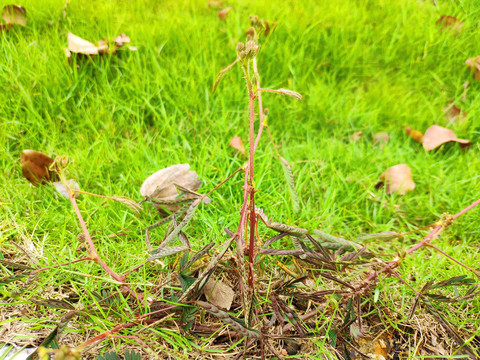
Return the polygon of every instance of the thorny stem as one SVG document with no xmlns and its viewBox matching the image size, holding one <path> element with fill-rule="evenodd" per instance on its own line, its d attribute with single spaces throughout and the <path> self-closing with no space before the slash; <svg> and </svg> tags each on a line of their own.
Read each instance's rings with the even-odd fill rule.
<svg viewBox="0 0 480 360">
<path fill-rule="evenodd" d="M 417 250 L 426 246 L 430 246 L 430 242 L 438 236 L 442 231 L 445 228 L 452 224 L 454 220 L 455 220 L 478 205 L 480 204 L 480 198 L 456 214 L 452 216 L 446 220 L 438 222 L 436 225 L 424 239 L 407 250 L 405 255 L 410 254 Z M 371 285 L 372 281 L 376 279 L 379 274 L 389 272 L 398 267 L 402 263 L 402 258 L 398 257 L 391 261 L 384 267 L 378 272 L 372 272 L 362 283 L 356 290 L 357 293 L 368 289 Z M 471 270 L 476 274 L 479 272 L 471 268 Z"/>
</svg>

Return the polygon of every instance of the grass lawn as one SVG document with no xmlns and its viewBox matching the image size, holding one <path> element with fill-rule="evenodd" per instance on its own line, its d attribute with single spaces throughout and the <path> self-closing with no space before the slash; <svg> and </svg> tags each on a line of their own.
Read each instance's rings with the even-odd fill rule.
<svg viewBox="0 0 480 360">
<path fill-rule="evenodd" d="M 282 156 L 291 164 L 301 207 L 295 213 L 282 167 L 266 134 L 262 137 L 255 159 L 256 205 L 276 221 L 309 229 L 316 229 L 354 241 L 361 233 L 409 232 L 438 221 L 444 213 L 455 214 L 480 197 L 480 103 L 479 86 L 464 61 L 480 54 L 479 9 L 477 1 L 368 0 L 329 1 L 325 0 L 285 1 L 248 0 L 224 2 L 231 10 L 223 21 L 205 0 L 72 1 L 66 9 L 64 0 L 19 0 L 27 11 L 28 24 L 0 34 L 0 258 L 37 268 L 50 267 L 87 256 L 85 250 L 77 250 L 80 225 L 70 202 L 60 196 L 52 186 L 33 187 L 22 175 L 19 158 L 25 148 L 69 157 L 68 177 L 76 180 L 83 191 L 110 196 L 125 196 L 140 202 L 140 186 L 149 175 L 170 165 L 188 163 L 204 182 L 199 191 L 205 193 L 247 161 L 229 146 L 230 139 L 238 134 L 248 148 L 248 99 L 239 66 L 229 71 L 213 95 L 210 90 L 218 72 L 236 58 L 235 45 L 244 40 L 250 13 L 278 24 L 261 48 L 258 56 L 262 85 L 270 89 L 287 88 L 302 93 L 303 102 L 281 95 L 263 93 L 263 103 L 269 110 L 268 124 Z M 0 342 L 38 345 L 68 311 L 32 303 L 49 299 L 64 300 L 89 314 L 73 318 L 58 341 L 62 344 L 77 345 L 120 324 L 129 323 L 153 301 L 165 300 L 178 289 L 179 281 L 174 277 L 175 256 L 149 263 L 126 280 L 145 296 L 144 308 L 132 305 L 128 297 L 119 296 L 109 309 L 97 302 L 121 288 L 94 262 L 81 262 L 44 271 L 25 287 L 26 277 L 0 286 Z M 381 331 L 394 337 L 403 336 L 403 353 L 409 358 L 423 358 L 428 355 L 461 356 L 462 350 L 424 303 L 419 304 L 412 319 L 407 319 L 416 293 L 394 277 L 381 276 L 368 293 L 361 295 L 366 336 L 338 338 L 337 350 L 358 348 L 365 339 L 375 339 Z M 146 203 L 140 215 L 119 203 L 81 194 L 77 201 L 101 257 L 118 273 L 124 273 L 147 260 L 144 228 L 160 219 L 154 208 Z M 228 339 L 226 327 L 210 336 L 181 331 L 170 318 L 154 326 L 138 325 L 116 335 L 139 336 L 147 345 L 130 338 L 111 338 L 84 353 L 88 359 L 109 350 L 136 349 L 146 358 L 154 358 L 151 348 L 161 358 L 232 358 L 245 347 L 239 338 Z M 186 232 L 195 252 L 213 240 L 213 255 L 227 239 L 223 228 L 236 229 L 243 195 L 243 178 L 240 174 L 211 195 L 212 203 L 200 206 Z M 292 358 L 335 358 L 332 330 L 341 327 L 346 304 L 331 294 L 307 308 L 318 308 L 318 316 L 304 326 L 317 335 L 307 339 L 294 339 L 302 346 Z M 423 248 L 406 257 L 397 271 L 418 292 L 428 281 L 439 281 L 461 275 L 476 276 L 431 248 Z M 433 244 L 468 267 L 479 268 L 479 209 L 473 209 L 446 228 Z M 435 302 L 431 304 L 472 349 L 480 347 L 480 297 L 456 303 Z M 64 52 L 68 31 L 92 42 L 126 33 L 138 51 L 121 51 L 116 55 L 66 59 Z M 473 145 L 463 150 L 454 142 L 429 152 L 405 134 L 405 125 L 423 132 L 434 123 L 452 130 Z M 416 188 L 403 196 L 375 188 L 380 174 L 393 165 L 405 163 L 411 168 Z M 430 231 L 426 229 L 395 239 L 363 242 L 376 260 L 388 261 L 424 238 Z M 291 279 L 275 262 L 280 261 L 299 276 L 303 268 L 294 268 L 291 257 L 264 256 L 258 276 L 269 276 L 272 283 L 282 276 Z M 441 15 L 453 15 L 464 23 L 460 33 L 436 24 Z M 452 101 L 467 115 L 452 124 L 442 109 Z M 372 137 L 378 132 L 389 132 L 389 141 L 383 146 L 373 144 Z M 332 286 L 320 277 L 310 276 L 311 286 L 319 290 Z M 151 230 L 151 241 L 159 245 L 165 233 L 166 227 Z M 349 272 L 337 276 L 357 282 L 361 267 L 352 267 Z M 449 298 L 464 294 L 465 287 L 442 289 Z M 268 340 L 281 355 L 286 346 L 282 340 Z M 2 279 L 19 272 L 0 264 Z M 213 322 L 204 312 L 197 316 L 198 324 Z M 286 237 L 273 247 L 292 248 Z M 264 241 L 274 233 L 263 229 L 260 234 Z M 364 133 L 357 142 L 350 138 L 358 130 Z M 306 311 L 286 300 L 300 315 Z M 251 351 L 247 357 L 260 358 L 259 351 Z M 123 232 L 127 235 L 111 238 L 106 235 Z M 159 285 L 171 276 L 171 281 L 160 289 Z"/>
</svg>

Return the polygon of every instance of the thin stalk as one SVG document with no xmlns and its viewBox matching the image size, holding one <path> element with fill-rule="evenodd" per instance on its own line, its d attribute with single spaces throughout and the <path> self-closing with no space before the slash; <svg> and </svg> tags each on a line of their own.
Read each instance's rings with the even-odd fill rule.
<svg viewBox="0 0 480 360">
<path fill-rule="evenodd" d="M 422 241 L 416 244 L 407 250 L 406 251 L 406 255 L 410 254 L 423 247 L 429 246 L 431 241 L 437 237 L 442 231 L 445 228 L 452 224 L 454 220 L 455 220 L 469 211 L 480 204 L 480 198 L 456 214 L 450 217 L 447 221 L 439 222 Z M 397 256 L 378 272 L 372 272 L 363 282 L 357 289 L 356 292 L 368 289 L 370 286 L 372 281 L 376 279 L 378 275 L 383 273 L 390 272 L 401 264 L 403 258 Z M 473 269 L 471 270 L 476 273 Z"/>
<path fill-rule="evenodd" d="M 117 274 L 106 265 L 99 256 L 94 245 L 87 228 L 84 220 L 78 207 L 73 191 L 70 191 L 69 197 L 82 228 L 84 234 L 87 241 L 88 251 L 91 259 L 98 263 L 110 276 L 118 282 L 125 283 L 125 278 L 122 276 Z"/>
</svg>

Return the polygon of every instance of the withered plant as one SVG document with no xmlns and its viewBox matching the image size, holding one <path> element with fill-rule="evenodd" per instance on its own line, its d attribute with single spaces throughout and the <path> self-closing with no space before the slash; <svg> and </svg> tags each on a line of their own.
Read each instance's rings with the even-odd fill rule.
<svg viewBox="0 0 480 360">
<path fill-rule="evenodd" d="M 134 340 L 149 356 L 159 358 L 162 351 L 181 358 L 185 356 L 158 339 L 144 336 L 145 330 L 157 326 L 169 327 L 190 334 L 222 338 L 232 352 L 232 358 L 259 356 L 263 359 L 301 353 L 302 339 L 325 339 L 325 345 L 340 358 L 349 358 L 349 350 L 362 354 L 355 341 L 366 336 L 366 329 L 372 327 L 372 314 L 381 319 L 375 300 L 376 281 L 381 275 L 396 277 L 416 294 L 411 310 L 411 317 L 419 301 L 432 314 L 467 356 L 473 359 L 479 354 L 448 322 L 431 303 L 437 301 L 454 303 L 469 300 L 478 295 L 478 279 L 465 276 L 427 283 L 419 291 L 409 285 L 396 270 L 406 256 L 423 248 L 430 247 L 477 276 L 480 272 L 461 263 L 433 245 L 432 241 L 456 219 L 479 204 L 480 199 L 455 215 L 446 215 L 431 227 L 431 231 L 422 241 L 396 254 L 392 260 L 384 260 L 360 244 L 366 239 L 382 241 L 409 235 L 390 232 L 365 235 L 351 241 L 316 230 L 310 230 L 270 220 L 255 200 L 255 155 L 264 129 L 268 129 L 272 145 L 285 173 L 294 206 L 298 208 L 299 201 L 295 189 L 292 171 L 287 161 L 282 158 L 267 124 L 268 111 L 263 107 L 262 94 L 275 93 L 301 100 L 301 94 L 291 90 L 262 88 L 258 69 L 260 37 L 272 29 L 267 22 L 252 15 L 245 42 L 237 43 L 235 61 L 221 71 L 213 87 L 213 91 L 228 70 L 240 66 L 245 82 L 248 105 L 249 150 L 247 163 L 204 195 L 177 184 L 178 198 L 165 200 L 148 194 L 139 204 L 122 197 L 106 197 L 126 204 L 139 212 L 141 203 L 151 203 L 157 208 L 176 206 L 174 210 L 146 229 L 146 241 L 150 254 L 147 260 L 124 274 L 116 274 L 99 255 L 76 202 L 76 193 L 87 193 L 71 188 L 66 179 L 67 159 L 59 156 L 49 168 L 57 173 L 65 187 L 82 229 L 80 238 L 89 255 L 57 267 L 68 266 L 81 261 L 94 261 L 116 282 L 107 293 L 99 294 L 95 309 L 75 308 L 66 302 L 47 300 L 34 303 L 47 307 L 67 310 L 56 329 L 44 340 L 40 349 L 32 358 L 39 357 L 46 359 L 52 354 L 58 359 L 79 359 L 81 354 L 106 340 L 119 338 Z M 237 174 L 243 172 L 243 200 L 236 232 L 225 228 L 228 239 L 208 258 L 215 245 L 213 241 L 195 253 L 185 232 L 200 204 L 207 201 L 209 195 Z M 97 313 L 120 304 L 128 304 L 135 314 L 133 318 L 97 335 L 74 347 L 58 346 L 56 339 L 72 318 Z M 131 273 L 161 258 L 177 254 L 174 274 L 153 289 L 163 297 L 161 301 L 148 299 L 128 278 Z M 214 304 L 204 295 L 207 282 L 221 273 L 235 285 L 237 299 L 230 311 Z M 2 260 L 3 265 L 16 272 L 1 281 L 6 284 L 27 277 L 24 288 L 34 282 L 37 275 L 50 268 L 32 268 Z M 168 223 L 163 240 L 156 248 L 151 244 L 150 231 Z M 290 268 L 280 261 L 276 266 L 261 266 L 267 259 L 273 263 L 272 256 L 288 258 L 295 267 Z M 270 248 L 282 239 L 291 239 L 287 248 Z M 437 290 L 455 286 L 456 296 L 450 296 Z M 137 359 L 139 354 L 127 351 L 124 358 Z M 138 329 L 135 333 L 123 334 L 127 329 Z M 182 245 L 170 245 L 178 239 Z M 114 354 L 104 358 L 120 358 Z M 236 250 L 227 256 L 234 245 Z M 385 332 L 392 329 L 384 325 Z M 173 285 L 180 281 L 180 288 Z M 460 286 L 468 287 L 461 292 Z M 218 319 L 228 326 L 220 325 Z"/>
</svg>

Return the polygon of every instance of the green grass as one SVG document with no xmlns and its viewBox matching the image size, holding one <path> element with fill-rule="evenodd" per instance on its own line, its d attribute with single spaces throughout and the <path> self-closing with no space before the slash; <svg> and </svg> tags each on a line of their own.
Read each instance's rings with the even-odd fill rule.
<svg viewBox="0 0 480 360">
<path fill-rule="evenodd" d="M 464 64 L 466 59 L 480 54 L 480 34 L 477 29 L 480 13 L 476 0 L 443 2 L 396 0 L 358 1 L 284 1 L 274 6 L 265 0 L 228 2 L 232 9 L 225 22 L 217 17 L 217 10 L 207 7 L 206 1 L 72 1 L 64 18 L 62 0 L 20 1 L 27 10 L 29 25 L 0 35 L 0 249 L 6 257 L 23 256 L 12 243 L 27 244 L 41 266 L 50 266 L 79 258 L 76 236 L 81 230 L 70 203 L 57 195 L 52 186 L 32 187 L 22 176 L 18 157 L 25 148 L 70 157 L 69 177 L 76 179 L 82 190 L 105 195 L 122 195 L 140 201 L 139 188 L 145 178 L 157 170 L 178 163 L 189 163 L 204 181 L 203 192 L 211 188 L 243 164 L 244 159 L 233 155 L 228 143 L 235 134 L 248 139 L 248 119 L 245 86 L 238 67 L 229 72 L 213 95 L 210 91 L 217 72 L 235 59 L 235 44 L 243 40 L 249 13 L 278 22 L 277 28 L 260 51 L 259 66 L 264 88 L 289 88 L 302 93 L 304 102 L 265 93 L 263 105 L 270 109 L 269 124 L 284 157 L 291 162 L 302 209 L 295 215 L 280 164 L 266 136 L 262 139 L 256 160 L 257 205 L 276 220 L 353 239 L 360 233 L 388 231 L 406 232 L 434 222 L 445 212 L 456 213 L 479 197 L 479 191 L 480 87 Z M 153 210 L 137 216 L 123 205 L 81 195 L 78 202 L 99 251 L 117 273 L 124 272 L 147 259 L 143 228 L 157 220 Z M 225 239 L 223 227 L 236 228 L 241 201 L 243 180 L 239 176 L 211 196 L 212 204 L 201 207 L 187 233 L 196 251 L 211 240 L 220 245 Z M 95 264 L 81 263 L 42 273 L 36 288 L 54 294 L 63 286 L 75 289 L 83 305 L 92 303 L 91 292 L 100 291 L 108 277 Z M 479 267 L 478 210 L 472 210 L 449 227 L 434 244 L 470 267 Z M 400 272 L 416 290 L 428 281 L 469 273 L 432 250 L 422 250 L 404 261 Z M 128 34 L 139 51 L 68 62 L 64 54 L 68 31 L 91 41 L 114 37 L 123 32 Z M 425 153 L 423 148 L 405 135 L 404 127 L 408 125 L 423 132 L 432 124 L 451 127 L 459 137 L 473 141 L 468 151 L 450 143 L 436 151 Z M 374 188 L 380 174 L 390 166 L 406 162 L 412 169 L 416 189 L 404 196 L 388 195 Z M 470 333 L 480 333 L 479 297 L 465 305 L 437 306 L 449 321 Z M 394 278 L 380 282 L 381 300 L 407 316 L 414 294 Z M 128 279 L 147 292 L 167 269 L 151 264 Z M 400 240 L 368 244 L 372 250 L 391 255 L 421 240 L 423 232 Z M 449 126 L 441 109 L 452 99 L 469 115 L 463 123 Z M 464 21 L 463 31 L 457 35 L 434 24 L 442 14 L 453 15 Z M 165 328 L 153 329 L 157 336 L 167 337 L 179 353 L 188 352 L 193 340 L 183 340 Z M 104 331 L 120 322 L 92 316 L 83 330 Z M 49 327 L 61 317 L 39 307 L 28 316 Z M 386 130 L 391 138 L 383 149 L 371 143 L 372 135 Z M 28 291 L 14 302 L 20 304 L 42 294 Z M 152 231 L 152 240 L 158 244 L 164 234 L 161 228 Z M 127 307 L 119 316 L 125 323 L 135 315 Z M 350 134 L 362 130 L 363 138 L 357 142 L 348 141 Z M 464 81 L 470 80 L 466 102 L 461 100 Z M 129 236 L 110 239 L 106 235 L 127 230 Z M 8 285 L 10 293 L 20 284 Z M 326 351 L 319 341 L 318 352 Z"/>
</svg>

